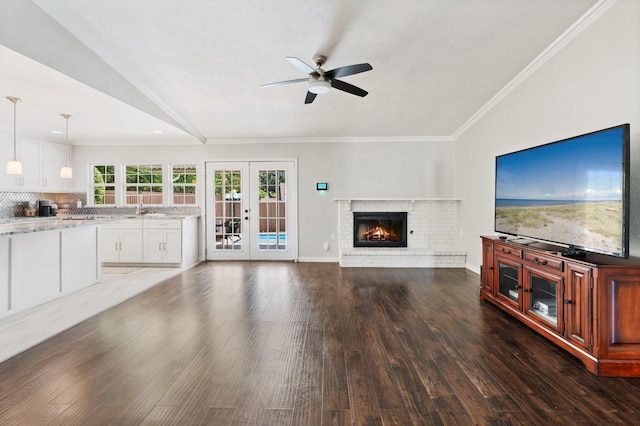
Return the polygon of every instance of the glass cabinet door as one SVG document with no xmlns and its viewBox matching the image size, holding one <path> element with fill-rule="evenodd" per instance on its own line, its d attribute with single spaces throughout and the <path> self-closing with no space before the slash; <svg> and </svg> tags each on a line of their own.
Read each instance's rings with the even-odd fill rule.
<svg viewBox="0 0 640 426">
<path fill-rule="evenodd" d="M 521 288 L 520 284 L 521 278 L 520 272 L 521 268 L 520 264 L 516 264 L 496 256 L 498 289 L 497 287 L 497 295 L 519 306 L 520 294 L 519 289 Z"/>
<path fill-rule="evenodd" d="M 537 318 L 558 328 L 558 316 L 561 315 L 562 305 L 558 303 L 561 292 L 562 278 L 549 274 L 526 268 L 526 286 L 529 297 L 525 303 L 527 313 L 534 315 Z"/>
</svg>

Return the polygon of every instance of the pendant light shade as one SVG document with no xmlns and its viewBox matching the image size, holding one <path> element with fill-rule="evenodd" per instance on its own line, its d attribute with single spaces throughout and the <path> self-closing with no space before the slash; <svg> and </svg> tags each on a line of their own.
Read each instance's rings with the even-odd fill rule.
<svg viewBox="0 0 640 426">
<path fill-rule="evenodd" d="M 13 159 L 7 163 L 7 174 L 15 174 L 19 175 L 22 174 L 22 165 L 20 161 Z"/>
<path fill-rule="evenodd" d="M 20 98 L 7 96 L 6 98 L 11 101 L 14 105 L 14 126 L 13 145 L 13 159 L 7 163 L 7 173 L 10 174 L 18 174 L 16 175 L 22 174 L 22 166 L 21 162 L 17 160 L 16 155 L 16 150 L 17 152 L 16 145 L 17 145 L 16 138 L 16 104 L 22 100 Z"/>
<path fill-rule="evenodd" d="M 60 173 L 60 177 L 63 178 L 70 179 L 73 177 L 72 168 L 69 166 L 63 166 L 61 169 Z"/>
<path fill-rule="evenodd" d="M 69 165 L 69 156 L 68 133 L 68 120 L 72 117 L 70 114 L 66 114 L 62 113 L 61 116 L 65 117 L 66 123 L 65 143 L 66 145 L 66 156 L 65 165 L 61 168 L 60 175 L 61 178 L 70 179 L 73 177 L 72 169 Z"/>
</svg>

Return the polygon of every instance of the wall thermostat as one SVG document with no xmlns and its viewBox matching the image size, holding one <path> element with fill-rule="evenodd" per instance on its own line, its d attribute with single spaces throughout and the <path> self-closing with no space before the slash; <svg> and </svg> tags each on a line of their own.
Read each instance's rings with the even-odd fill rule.
<svg viewBox="0 0 640 426">
<path fill-rule="evenodd" d="M 324 182 L 317 182 L 316 185 L 316 190 L 321 191 L 327 190 L 328 188 L 328 183 Z"/>
</svg>

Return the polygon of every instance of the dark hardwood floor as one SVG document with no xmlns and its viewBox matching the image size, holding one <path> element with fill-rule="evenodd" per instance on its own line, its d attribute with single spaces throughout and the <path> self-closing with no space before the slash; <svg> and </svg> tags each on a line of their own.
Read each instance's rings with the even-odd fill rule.
<svg viewBox="0 0 640 426">
<path fill-rule="evenodd" d="M 585 371 L 581 363 L 489 304 L 478 299 L 479 276 L 463 269 L 397 269 L 341 268 L 336 264 L 306 263 L 211 262 L 189 270 L 5 362 L 0 365 L 0 425 L 137 425 L 141 424 L 210 425 L 275 425 L 586 424 L 640 424 L 640 379 L 598 378 Z"/>
</svg>

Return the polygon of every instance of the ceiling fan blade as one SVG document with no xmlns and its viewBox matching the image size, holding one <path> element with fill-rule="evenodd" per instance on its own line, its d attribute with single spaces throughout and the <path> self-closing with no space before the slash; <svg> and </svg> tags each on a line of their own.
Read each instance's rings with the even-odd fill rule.
<svg viewBox="0 0 640 426">
<path fill-rule="evenodd" d="M 317 94 L 312 93 L 308 91 L 305 100 L 305 104 L 309 104 L 313 102 L 317 95 Z"/>
<path fill-rule="evenodd" d="M 303 61 L 295 57 L 286 57 L 287 60 L 292 64 L 307 74 L 317 74 L 316 69 L 309 65 Z"/>
<path fill-rule="evenodd" d="M 372 70 L 372 66 L 366 62 L 361 64 L 356 64 L 337 68 L 326 72 L 325 75 L 332 79 L 336 78 L 340 78 L 346 76 L 355 74 L 367 71 Z"/>
<path fill-rule="evenodd" d="M 344 91 L 348 93 L 362 97 L 367 96 L 368 92 L 358 87 L 345 82 L 340 80 L 332 79 L 331 82 L 332 87 L 336 88 L 336 89 Z"/>
<path fill-rule="evenodd" d="M 299 78 L 301 79 L 296 79 L 283 81 L 265 84 L 261 85 L 261 87 L 267 87 L 278 86 L 296 83 L 303 82 L 307 82 L 309 78 Z"/>
</svg>

